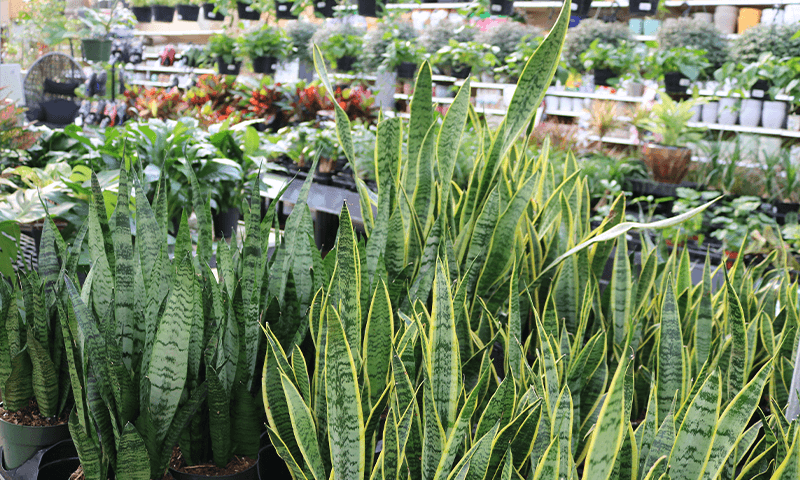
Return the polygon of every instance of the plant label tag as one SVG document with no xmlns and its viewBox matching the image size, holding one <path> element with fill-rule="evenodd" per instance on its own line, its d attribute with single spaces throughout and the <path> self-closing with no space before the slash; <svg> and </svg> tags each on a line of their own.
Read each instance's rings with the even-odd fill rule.
<svg viewBox="0 0 800 480">
<path fill-rule="evenodd" d="M 284 4 L 279 4 L 278 6 L 278 10 L 282 12 L 284 12 L 288 10 L 288 6 Z"/>
<path fill-rule="evenodd" d="M 326 2 L 322 1 L 318 2 L 317 2 L 316 6 L 321 9 L 326 7 Z"/>
<path fill-rule="evenodd" d="M 640 10 L 650 10 L 651 8 L 651 3 L 640 3 L 640 7 L 639 5 Z"/>
<path fill-rule="evenodd" d="M 252 6 L 247 6 L 245 9 L 245 11 L 249 13 L 254 12 L 254 8 L 253 10 Z"/>
<path fill-rule="evenodd" d="M 679 85 L 681 86 L 688 87 L 690 84 L 690 80 L 687 78 L 682 78 L 681 80 L 680 78 Z"/>
<path fill-rule="evenodd" d="M 571 6 L 571 10 L 573 11 L 577 11 L 578 7 L 579 6 L 575 3 L 572 3 Z"/>
<path fill-rule="evenodd" d="M 183 18 L 181 14 L 179 12 L 177 15 L 177 20 L 183 20 Z"/>
<path fill-rule="evenodd" d="M 502 10 L 502 6 L 501 5 L 493 4 L 491 6 L 491 10 L 494 12 L 498 12 Z"/>
<path fill-rule="evenodd" d="M 228 66 L 228 70 L 231 71 L 235 71 L 236 67 L 236 65 L 234 64 L 229 64 Z"/>
<path fill-rule="evenodd" d="M 763 98 L 765 92 L 762 90 L 758 89 L 754 89 L 751 93 L 751 96 L 755 98 Z"/>
</svg>

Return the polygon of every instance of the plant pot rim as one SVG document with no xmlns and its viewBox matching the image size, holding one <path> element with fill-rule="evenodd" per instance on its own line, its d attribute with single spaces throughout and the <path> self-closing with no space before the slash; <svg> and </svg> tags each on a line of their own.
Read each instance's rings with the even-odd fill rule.
<svg viewBox="0 0 800 480">
<path fill-rule="evenodd" d="M 1 422 L 7 425 L 11 428 L 17 427 L 21 427 L 31 429 L 49 429 L 63 427 L 68 427 L 68 421 L 52 425 L 38 426 L 19 424 L 7 421 L 0 416 L 0 422 Z M 0 407 L 4 407 L 3 401 L 0 401 Z"/>
</svg>

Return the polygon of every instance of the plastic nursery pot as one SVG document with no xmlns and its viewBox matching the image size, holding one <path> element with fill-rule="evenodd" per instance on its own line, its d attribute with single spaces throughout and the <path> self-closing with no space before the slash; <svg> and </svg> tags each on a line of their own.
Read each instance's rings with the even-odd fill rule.
<svg viewBox="0 0 800 480">
<path fill-rule="evenodd" d="M 131 10 L 135 17 L 138 23 L 147 23 L 151 22 L 152 16 L 152 10 L 150 6 L 145 7 L 132 7 Z"/>
<path fill-rule="evenodd" d="M 260 479 L 281 480 L 292 480 L 291 474 L 285 463 L 277 453 L 272 445 L 265 445 L 259 452 L 257 467 L 258 474 Z"/>
<path fill-rule="evenodd" d="M 571 4 L 571 8 L 572 14 L 577 15 L 585 18 L 591 8 L 592 0 L 576 0 Z"/>
<path fill-rule="evenodd" d="M 719 106 L 717 123 L 721 125 L 735 125 L 738 119 L 738 113 L 739 99 L 733 98 L 722 98 L 719 102 Z"/>
<path fill-rule="evenodd" d="M 702 106 L 702 115 L 701 115 L 703 123 L 709 123 L 713 124 L 717 122 L 719 107 L 719 102 L 708 102 Z"/>
<path fill-rule="evenodd" d="M 375 17 L 382 16 L 382 10 L 379 15 L 377 7 L 377 0 L 358 0 L 358 14 L 362 16 L 369 17 Z"/>
<path fill-rule="evenodd" d="M 458 67 L 454 67 L 452 71 L 452 76 L 459 79 L 465 79 L 469 77 L 471 72 L 471 67 L 464 65 Z"/>
<path fill-rule="evenodd" d="M 665 91 L 668 93 L 686 93 L 687 89 L 691 83 L 689 79 L 679 72 L 669 72 L 664 74 L 664 79 Z"/>
<path fill-rule="evenodd" d="M 397 68 L 397 77 L 405 79 L 413 79 L 416 72 L 417 64 L 410 62 L 402 62 Z"/>
<path fill-rule="evenodd" d="M 259 20 L 261 16 L 261 12 L 259 11 L 250 4 L 242 2 L 237 2 L 237 11 L 239 19 L 246 20 Z"/>
<path fill-rule="evenodd" d="M 272 75 L 275 71 L 275 66 L 277 63 L 277 57 L 257 57 L 252 59 L 253 71 L 257 73 Z"/>
<path fill-rule="evenodd" d="M 199 17 L 200 7 L 201 6 L 184 4 L 178 4 L 177 7 L 177 14 L 178 20 L 191 21 L 197 21 Z"/>
<path fill-rule="evenodd" d="M 217 21 L 222 21 L 225 19 L 225 15 L 221 11 L 215 12 L 215 3 L 204 3 L 203 6 L 204 18 L 208 20 Z"/>
<path fill-rule="evenodd" d="M 511 16 L 513 12 L 513 0 L 490 0 L 490 10 L 491 14 L 496 15 Z"/>
<path fill-rule="evenodd" d="M 674 184 L 680 183 L 688 172 L 689 165 L 691 160 L 691 150 L 684 147 L 674 147 L 651 144 L 646 144 L 643 150 L 644 158 L 644 162 L 652 174 L 655 181 L 660 182 Z"/>
<path fill-rule="evenodd" d="M 335 0 L 315 0 L 314 5 L 314 11 L 322 16 L 326 18 L 334 18 L 334 10 L 333 8 L 336 4 Z"/>
<path fill-rule="evenodd" d="M 240 219 L 240 212 L 238 208 L 233 207 L 221 212 L 215 213 L 213 220 L 215 235 L 218 238 L 231 238 L 232 234 Z"/>
<path fill-rule="evenodd" d="M 721 33 L 726 34 L 734 34 L 738 15 L 738 7 L 734 6 L 716 6 L 714 13 L 714 24 Z"/>
<path fill-rule="evenodd" d="M 59 442 L 48 448 L 41 456 L 36 477 L 37 480 L 67 480 L 75 471 L 79 467 L 80 463 L 74 443 L 70 438 Z"/>
<path fill-rule="evenodd" d="M 239 75 L 241 67 L 241 61 L 230 64 L 226 62 L 222 57 L 218 57 L 217 60 L 218 72 L 222 75 Z"/>
<path fill-rule="evenodd" d="M 761 121 L 762 126 L 766 128 L 777 129 L 782 128 L 787 114 L 787 103 L 783 101 L 764 101 L 763 105 Z"/>
<path fill-rule="evenodd" d="M 770 83 L 766 80 L 761 79 L 756 81 L 751 89 L 750 93 L 750 97 L 755 99 L 762 100 L 771 100 L 769 93 Z"/>
<path fill-rule="evenodd" d="M 153 17 L 156 22 L 170 23 L 173 21 L 175 12 L 175 6 L 153 5 Z"/>
<path fill-rule="evenodd" d="M 353 66 L 356 61 L 356 56 L 343 56 L 337 60 L 336 65 L 337 66 L 336 70 L 343 73 L 349 72 L 353 70 Z"/>
<path fill-rule="evenodd" d="M 297 19 L 299 16 L 292 14 L 292 8 L 295 2 L 281 2 L 276 0 L 276 17 L 279 19 Z"/>
<path fill-rule="evenodd" d="M 82 39 L 82 44 L 83 56 L 85 60 L 95 62 L 108 62 L 110 58 L 111 52 L 112 40 L 108 39 Z"/>
<path fill-rule="evenodd" d="M 609 69 L 594 69 L 594 82 L 595 86 L 609 86 L 609 80 L 617 75 L 611 70 Z"/>
<path fill-rule="evenodd" d="M 751 98 L 742 99 L 741 109 L 739 117 L 739 121 L 742 126 L 751 127 L 756 127 L 759 125 L 761 118 L 761 114 L 763 101 Z"/>
<path fill-rule="evenodd" d="M 7 469 L 13 469 L 18 467 L 33 456 L 37 451 L 63 440 L 70 438 L 69 429 L 67 423 L 53 426 L 27 426 L 14 424 L 0 419 L 0 436 L 3 442 L 3 461 Z"/>
<path fill-rule="evenodd" d="M 658 0 L 629 0 L 629 13 L 632 15 L 655 15 L 658 5 Z"/>
</svg>

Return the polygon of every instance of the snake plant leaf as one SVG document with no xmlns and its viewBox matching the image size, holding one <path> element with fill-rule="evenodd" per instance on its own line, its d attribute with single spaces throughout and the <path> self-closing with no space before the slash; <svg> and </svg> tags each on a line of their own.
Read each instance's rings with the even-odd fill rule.
<svg viewBox="0 0 800 480">
<path fill-rule="evenodd" d="M 709 256 L 707 255 L 705 261 L 703 271 L 703 280 L 700 289 L 700 298 L 697 315 L 695 322 L 695 329 L 694 333 L 695 341 L 695 353 L 697 365 L 702 365 L 707 359 L 710 353 L 712 329 L 713 325 L 712 294 L 711 271 Z"/>
<path fill-rule="evenodd" d="M 466 480 L 482 480 L 486 476 L 487 470 L 491 456 L 491 449 L 500 426 L 498 422 L 483 436 L 478 439 L 473 446 L 466 452 L 465 457 L 469 459 L 470 465 Z"/>
<path fill-rule="evenodd" d="M 727 460 L 748 424 L 759 402 L 763 390 L 772 370 L 772 365 L 769 361 L 744 388 L 738 392 L 716 423 L 713 440 L 707 455 L 703 472 L 703 478 L 712 479 L 719 478 Z"/>
<path fill-rule="evenodd" d="M 649 448 L 646 458 L 642 464 L 639 471 L 643 474 L 652 470 L 658 463 L 661 458 L 667 458 L 674 447 L 676 435 L 674 417 L 671 411 L 663 420 Z"/>
<path fill-rule="evenodd" d="M 471 93 L 470 80 L 468 78 L 460 88 L 455 98 L 447 111 L 437 138 L 436 147 L 436 164 L 442 190 L 439 208 L 440 214 L 445 214 L 449 199 L 451 182 L 458 150 L 466 123 L 469 106 L 469 98 Z"/>
<path fill-rule="evenodd" d="M 435 221 L 432 215 L 437 204 L 432 199 L 436 193 L 434 189 L 434 148 L 437 137 L 438 127 L 437 123 L 433 121 L 430 125 L 426 133 L 416 161 L 416 178 L 414 187 L 410 189 L 406 186 L 406 192 L 411 192 L 413 201 L 414 210 L 425 232 L 429 232 L 430 228 Z M 416 101 L 417 96 L 413 97 Z M 409 157 L 411 162 L 413 158 Z"/>
<path fill-rule="evenodd" d="M 416 163 L 420 155 L 426 137 L 434 120 L 434 113 L 432 97 L 433 90 L 432 85 L 432 74 L 430 64 L 425 60 L 419 68 L 415 83 L 414 93 L 410 106 L 410 116 L 408 138 L 408 156 L 411 168 L 417 167 L 416 172 L 420 171 Z M 420 186 L 420 176 L 418 172 L 416 180 L 412 174 L 416 170 L 410 170 L 407 174 L 408 179 L 405 184 L 406 191 L 412 192 Z"/>
<path fill-rule="evenodd" d="M 200 186 L 191 163 L 184 164 L 183 170 L 190 182 L 192 194 L 192 203 L 197 219 L 198 228 L 197 249 L 197 258 L 200 264 L 206 264 L 211 257 L 212 251 L 212 221 L 208 198 L 204 198 L 201 194 Z"/>
<path fill-rule="evenodd" d="M 732 345 L 730 355 L 730 360 L 727 379 L 727 394 L 728 398 L 732 398 L 743 388 L 747 378 L 746 367 L 748 364 L 747 334 L 742 306 L 738 296 L 730 281 L 726 279 L 726 293 L 727 299 L 726 306 L 727 320 L 731 330 L 732 336 Z"/>
<path fill-rule="evenodd" d="M 21 349 L 17 354 L 11 357 L 11 371 L 2 388 L 4 408 L 9 411 L 17 411 L 27 406 L 30 398 L 34 395 L 34 391 L 32 379 L 33 369 L 27 346 Z"/>
<path fill-rule="evenodd" d="M 28 333 L 27 346 L 32 367 L 32 389 L 37 401 L 40 413 L 44 417 L 52 417 L 58 415 L 59 411 L 59 375 L 51 357 L 49 352 L 42 346 L 32 333 Z"/>
<path fill-rule="evenodd" d="M 56 243 L 56 236 L 61 237 L 51 218 L 47 217 L 45 220 L 39 244 L 38 272 L 42 280 L 46 302 L 48 308 L 52 307 L 56 301 L 56 295 L 55 288 L 59 278 L 60 267 Z"/>
<path fill-rule="evenodd" d="M 115 211 L 112 235 L 114 246 L 115 261 L 114 284 L 114 317 L 116 324 L 116 336 L 121 339 L 120 343 L 123 354 L 123 361 L 128 369 L 132 368 L 133 358 L 129 355 L 133 352 L 134 332 L 139 327 L 134 316 L 135 304 L 134 279 L 135 275 L 133 245 L 131 239 L 129 198 L 130 194 L 130 186 L 128 182 L 128 171 L 121 167 L 120 173 L 118 201 Z"/>
<path fill-rule="evenodd" d="M 599 413 L 588 447 L 588 452 L 585 462 L 583 476 L 584 480 L 609 479 L 615 462 L 620 449 L 626 429 L 627 420 L 624 415 L 625 408 L 624 389 L 624 380 L 629 360 L 628 355 L 623 355 L 608 389 L 608 393 Z"/>
<path fill-rule="evenodd" d="M 619 348 L 624 343 L 627 336 L 626 328 L 628 325 L 631 314 L 632 289 L 631 282 L 631 267 L 627 252 L 627 240 L 624 236 L 617 239 L 617 246 L 614 259 L 612 278 L 610 286 L 611 294 L 612 319 L 615 345 Z"/>
<path fill-rule="evenodd" d="M 136 247 L 138 250 L 140 262 L 146 290 L 150 292 L 152 288 L 151 280 L 156 264 L 161 246 L 161 228 L 158 224 L 155 214 L 149 202 L 146 198 L 143 188 L 136 175 L 133 175 L 134 183 L 134 190 L 136 197 L 136 232 L 137 238 Z"/>
<path fill-rule="evenodd" d="M 264 400 L 264 404 L 271 431 L 284 441 L 289 443 L 283 445 L 287 449 L 286 456 L 280 455 L 289 464 L 288 458 L 292 458 L 296 461 L 302 459 L 299 448 L 294 439 L 288 410 L 288 406 L 280 378 L 280 373 L 285 370 L 278 357 L 283 354 L 276 346 L 277 342 L 268 341 L 262 375 L 262 396 Z M 272 439 L 273 433 L 269 435 Z"/>
<path fill-rule="evenodd" d="M 92 198 L 90 205 L 90 215 L 92 215 L 91 206 L 93 205 L 95 209 L 95 217 L 98 221 L 102 239 L 102 243 L 108 262 L 110 271 L 115 271 L 114 264 L 114 259 L 113 241 L 111 231 L 109 227 L 108 216 L 102 191 L 96 174 L 93 171 L 91 176 Z M 92 258 L 96 258 L 94 255 Z"/>
<path fill-rule="evenodd" d="M 311 412 L 293 383 L 285 374 L 281 373 L 281 381 L 289 408 L 289 412 L 295 438 L 305 461 L 311 472 L 316 480 L 326 480 L 328 477 L 321 459 L 319 446 L 317 440 L 316 427 Z"/>
<path fill-rule="evenodd" d="M 84 429 L 80 424 L 75 410 L 73 410 L 70 415 L 68 423 L 71 437 L 75 445 L 86 480 L 106 480 L 108 477 L 108 464 L 101 458 L 100 447 L 88 435 Z"/>
<path fill-rule="evenodd" d="M 286 445 L 276 431 L 269 427 L 267 427 L 267 431 L 270 438 L 271 443 L 280 457 L 286 464 L 292 475 L 294 480 L 308 480 L 308 477 L 304 474 L 303 470 L 289 451 Z"/>
<path fill-rule="evenodd" d="M 402 463 L 402 454 L 398 429 L 400 420 L 397 416 L 395 408 L 391 407 L 388 412 L 382 436 L 381 457 L 378 464 L 373 472 L 379 471 L 382 479 L 397 479 Z"/>
<path fill-rule="evenodd" d="M 716 369 L 706 380 L 699 392 L 692 401 L 677 434 L 674 445 L 669 458 L 669 464 L 674 475 L 681 474 L 675 478 L 688 479 L 695 479 L 700 477 L 706 455 L 713 439 L 714 427 L 719 414 L 719 404 L 721 393 L 721 387 L 718 373 Z"/>
<path fill-rule="evenodd" d="M 800 436 L 796 435 L 791 450 L 781 464 L 777 467 L 770 480 L 786 480 L 795 479 L 800 476 Z"/>
<path fill-rule="evenodd" d="M 340 216 L 336 255 L 336 275 L 332 276 L 330 289 L 331 295 L 331 305 L 336 306 L 338 313 L 341 317 L 342 324 L 347 336 L 347 343 L 350 348 L 356 370 L 360 369 L 362 360 L 359 353 L 359 347 L 362 343 L 362 324 L 360 298 L 360 263 L 355 236 L 350 218 L 348 207 L 343 204 Z"/>
<path fill-rule="evenodd" d="M 336 480 L 364 479 L 365 465 L 365 454 L 364 421 L 358 384 L 355 360 L 346 336 L 344 324 L 329 307 L 327 326 L 327 340 L 325 354 L 325 382 L 329 439 L 334 476 Z M 357 317 L 359 324 L 358 328 L 360 334 L 360 317 Z"/>
<path fill-rule="evenodd" d="M 503 427 L 509 423 L 514 410 L 515 392 L 515 386 L 513 377 L 507 376 L 502 381 L 481 414 L 478 420 L 474 438 L 481 438 L 486 432 L 490 431 L 493 425 L 498 424 Z"/>
<path fill-rule="evenodd" d="M 679 400 L 683 398 L 683 392 L 686 374 L 686 367 L 683 362 L 683 340 L 673 281 L 668 278 L 661 311 L 661 327 L 659 331 L 659 338 L 657 356 L 657 363 L 658 367 L 656 383 L 658 402 L 658 418 L 666 417 L 672 400 L 677 392 Z"/>
<path fill-rule="evenodd" d="M 155 433 L 155 439 L 160 443 L 166 435 L 170 424 L 177 410 L 187 376 L 189 335 L 195 313 L 193 289 L 193 270 L 191 257 L 187 256 L 181 259 L 179 264 L 156 336 L 153 347 L 147 375 L 151 385 L 149 402 Z"/>
<path fill-rule="evenodd" d="M 387 384 L 392 353 L 391 339 L 394 332 L 394 326 L 392 309 L 388 291 L 384 282 L 381 279 L 375 288 L 370 307 L 364 334 L 364 375 L 369 391 L 370 404 L 374 406 Z"/>
<path fill-rule="evenodd" d="M 291 355 L 291 359 L 293 379 L 293 383 L 296 385 L 301 396 L 304 400 L 309 408 L 311 407 L 311 387 L 309 381 L 309 377 L 305 359 L 299 346 L 295 345 Z"/>
<path fill-rule="evenodd" d="M 560 441 L 558 437 L 555 437 L 549 445 L 540 460 L 535 466 L 535 470 L 532 475 L 533 480 L 557 480 L 561 478 L 559 470 L 560 469 L 561 461 L 560 457 L 561 451 Z"/>
<path fill-rule="evenodd" d="M 118 467 L 115 472 L 115 477 L 120 480 L 150 480 L 150 464 L 147 450 L 144 441 L 137 431 L 133 424 L 127 423 L 124 427 L 118 443 L 117 452 L 117 459 Z"/>
<path fill-rule="evenodd" d="M 449 277 L 440 258 L 437 262 L 437 268 L 434 285 L 433 305 L 431 315 L 430 339 L 427 349 L 428 355 L 427 366 L 432 384 L 433 401 L 436 407 L 440 423 L 448 435 L 456 420 L 458 404 L 461 389 L 460 380 L 460 354 L 454 319 L 453 303 L 449 283 Z"/>
<path fill-rule="evenodd" d="M 500 213 L 500 195 L 498 189 L 493 189 L 489 195 L 487 200 L 483 208 L 477 218 L 469 240 L 469 246 L 467 251 L 466 262 L 468 266 L 476 262 L 480 263 L 485 256 L 496 224 Z M 472 298 L 475 290 L 480 272 L 480 269 L 470 269 L 470 275 L 467 280 L 468 289 L 467 294 L 468 298 Z M 466 229 L 462 233 L 466 234 Z"/>
<path fill-rule="evenodd" d="M 230 420 L 230 396 L 223 383 L 220 379 L 220 376 L 211 364 L 206 363 L 206 379 L 208 386 L 208 408 L 209 414 L 208 418 L 210 435 L 210 442 L 214 463 L 219 467 L 224 467 L 228 463 L 232 449 L 231 429 Z"/>
<path fill-rule="evenodd" d="M 518 274 L 517 268 L 515 263 L 512 269 L 509 294 L 508 318 L 506 340 L 506 368 L 510 370 L 517 381 L 521 381 L 522 367 L 524 356 L 522 349 L 522 330 L 519 297 Z"/>
</svg>

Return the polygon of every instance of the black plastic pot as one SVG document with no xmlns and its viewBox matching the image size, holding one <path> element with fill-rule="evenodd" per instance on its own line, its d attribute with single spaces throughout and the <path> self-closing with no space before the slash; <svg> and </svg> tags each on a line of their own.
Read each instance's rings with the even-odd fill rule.
<svg viewBox="0 0 800 480">
<path fill-rule="evenodd" d="M 200 7 L 196 5 L 180 4 L 176 6 L 177 8 L 178 19 L 186 21 L 197 21 L 199 17 Z"/>
<path fill-rule="evenodd" d="M 358 0 L 358 14 L 367 17 L 376 17 L 383 16 L 383 9 L 381 8 L 380 14 L 378 11 L 377 4 L 377 0 Z"/>
<path fill-rule="evenodd" d="M 270 75 L 275 72 L 275 65 L 277 62 L 277 57 L 257 57 L 253 59 L 252 58 L 253 70 L 256 73 L 268 74 Z"/>
<path fill-rule="evenodd" d="M 236 62 L 232 64 L 229 64 L 222 59 L 222 57 L 218 57 L 217 62 L 218 70 L 219 74 L 228 75 L 239 75 L 241 67 L 241 62 Z"/>
<path fill-rule="evenodd" d="M 148 7 L 132 7 L 131 10 L 134 15 L 138 23 L 147 23 L 151 22 L 152 16 L 152 11 L 151 7 L 147 6 Z"/>
<path fill-rule="evenodd" d="M 153 19 L 157 22 L 170 23 L 173 21 L 175 12 L 175 6 L 156 5 L 152 5 L 153 15 Z"/>
<path fill-rule="evenodd" d="M 0 437 L 3 441 L 3 461 L 7 469 L 15 469 L 33 456 L 39 450 L 63 440 L 70 438 L 68 424 L 40 427 L 17 425 L 0 419 Z"/>
<path fill-rule="evenodd" d="M 334 0 L 315 0 L 314 5 L 314 11 L 319 14 L 326 18 L 334 18 L 334 11 L 333 7 L 337 4 Z"/>
<path fill-rule="evenodd" d="M 225 15 L 221 12 L 215 12 L 215 3 L 204 3 L 203 6 L 204 18 L 208 20 L 217 21 L 222 21 L 225 19 Z"/>
<path fill-rule="evenodd" d="M 452 76 L 459 79 L 465 79 L 469 77 L 471 72 L 471 67 L 469 66 L 463 65 L 452 70 Z"/>
<path fill-rule="evenodd" d="M 511 16 L 513 12 L 513 0 L 491 0 L 490 5 L 490 12 L 494 15 Z"/>
<path fill-rule="evenodd" d="M 340 58 L 336 61 L 337 66 L 336 70 L 343 73 L 349 72 L 353 70 L 353 66 L 357 59 L 355 56 L 344 56 Z"/>
<path fill-rule="evenodd" d="M 299 17 L 291 12 L 294 5 L 294 2 L 282 2 L 276 0 L 276 17 L 279 19 L 296 19 Z"/>
<path fill-rule="evenodd" d="M 239 18 L 243 20 L 259 20 L 261 16 L 261 12 L 256 9 L 250 4 L 242 2 L 237 2 L 237 10 Z"/>
<path fill-rule="evenodd" d="M 572 3 L 572 14 L 577 15 L 585 18 L 591 8 L 592 0 L 577 0 Z"/>
<path fill-rule="evenodd" d="M 225 211 L 219 212 L 214 215 L 213 219 L 215 235 L 218 238 L 231 238 L 232 234 L 240 219 L 240 212 L 238 208 L 232 207 Z"/>
<path fill-rule="evenodd" d="M 655 15 L 658 5 L 658 0 L 629 0 L 629 14 L 639 16 Z"/>
<path fill-rule="evenodd" d="M 594 75 L 594 80 L 595 86 L 609 86 L 609 79 L 616 77 L 615 72 L 610 69 L 596 69 L 593 71 Z"/>
<path fill-rule="evenodd" d="M 108 62 L 110 58 L 111 52 L 112 40 L 108 39 L 82 39 L 82 50 L 84 59 L 88 61 L 99 62 Z"/>
<path fill-rule="evenodd" d="M 665 93 L 686 93 L 689 83 L 689 79 L 680 72 L 669 72 L 664 74 Z"/>
<path fill-rule="evenodd" d="M 57 460 L 41 466 L 40 467 L 37 474 L 36 480 L 68 480 L 81 464 L 79 457 L 74 457 Z"/>
<path fill-rule="evenodd" d="M 267 479 L 274 480 L 292 480 L 291 474 L 285 463 L 277 453 L 272 445 L 265 445 L 259 452 L 257 468 L 259 478 L 263 480 Z"/>
<path fill-rule="evenodd" d="M 416 72 L 417 66 L 415 63 L 409 62 L 402 62 L 397 68 L 397 77 L 405 79 L 413 79 Z"/>
<path fill-rule="evenodd" d="M 770 82 L 766 80 L 760 79 L 755 82 L 750 92 L 750 97 L 759 100 L 764 100 L 768 101 L 772 100 L 769 94 L 769 90 L 771 86 Z"/>
</svg>

